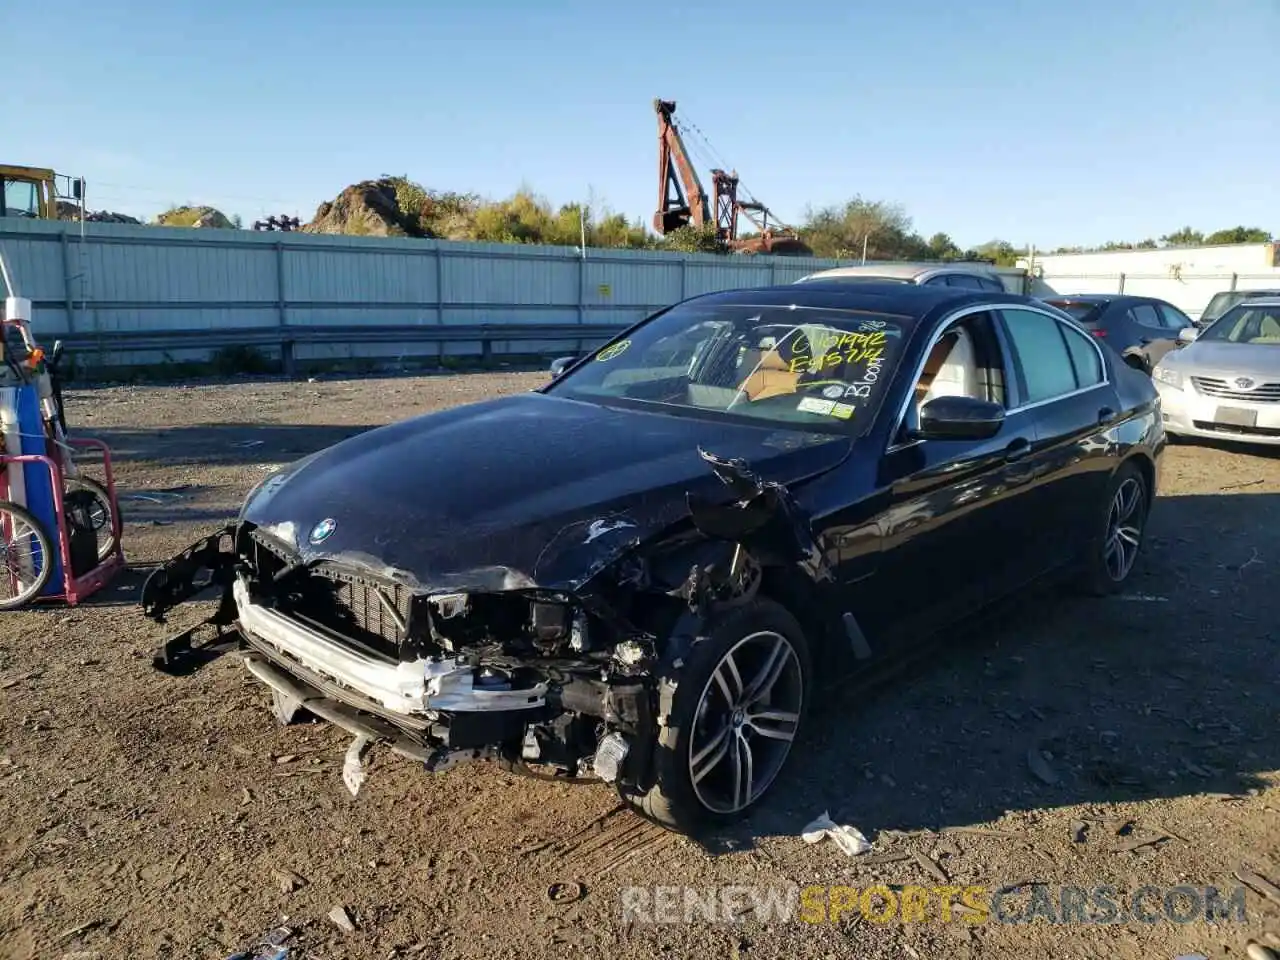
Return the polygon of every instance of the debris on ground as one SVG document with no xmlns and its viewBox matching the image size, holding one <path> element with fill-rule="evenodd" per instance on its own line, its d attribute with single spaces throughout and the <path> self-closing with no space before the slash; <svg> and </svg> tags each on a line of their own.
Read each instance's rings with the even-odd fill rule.
<svg viewBox="0 0 1280 960">
<path fill-rule="evenodd" d="M 1041 751 L 1031 747 L 1026 756 L 1028 768 L 1035 777 L 1048 785 L 1056 785 L 1059 781 L 1059 777 L 1049 764 Z"/>
<path fill-rule="evenodd" d="M 285 926 L 279 926 L 270 930 L 244 949 L 228 956 L 225 960 L 286 960 L 289 956 L 289 947 L 285 944 L 294 936 L 294 930 Z"/>
<path fill-rule="evenodd" d="M 585 894 L 585 888 L 581 883 L 574 881 L 560 881 L 550 884 L 547 888 L 544 895 L 547 901 L 554 904 L 570 903 L 580 900 Z"/>
<path fill-rule="evenodd" d="M 839 825 L 830 819 L 828 811 L 824 811 L 821 815 L 804 828 L 801 835 L 805 843 L 815 844 L 828 835 L 847 856 L 857 856 L 871 850 L 871 844 L 860 831 L 849 825 Z"/>
<path fill-rule="evenodd" d="M 340 904 L 336 904 L 327 914 L 328 919 L 345 932 L 354 934 L 356 927 L 349 913 L 345 907 Z"/>
<path fill-rule="evenodd" d="M 1074 843 L 1084 843 L 1086 839 L 1088 831 L 1088 824 L 1080 820 L 1074 820 L 1071 824 L 1071 829 L 1072 839 Z"/>
<path fill-rule="evenodd" d="M 272 870 L 272 874 L 279 886 L 281 893 L 290 893 L 295 891 L 306 885 L 307 881 L 294 871 L 282 868 Z"/>
<path fill-rule="evenodd" d="M 343 781 L 353 797 L 357 796 L 366 776 L 365 767 L 365 758 L 373 743 L 371 738 L 362 735 L 354 738 L 345 754 L 342 775 Z"/>
<path fill-rule="evenodd" d="M 1246 956 L 1251 960 L 1277 960 L 1277 954 L 1271 949 L 1255 941 L 1251 941 L 1246 948 Z"/>
<path fill-rule="evenodd" d="M 1275 904 L 1280 905 L 1280 888 L 1266 878 L 1255 872 L 1249 870 L 1242 865 L 1234 873 L 1237 880 L 1257 893 Z"/>
</svg>

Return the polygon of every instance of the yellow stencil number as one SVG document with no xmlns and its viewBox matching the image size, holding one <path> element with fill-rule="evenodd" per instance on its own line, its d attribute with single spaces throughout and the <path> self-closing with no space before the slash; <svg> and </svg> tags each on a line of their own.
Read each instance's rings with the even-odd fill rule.
<svg viewBox="0 0 1280 960">
<path fill-rule="evenodd" d="M 600 352 L 597 356 L 597 362 L 605 362 L 613 359 L 625 352 L 631 346 L 631 341 L 628 339 L 610 345 Z"/>
</svg>

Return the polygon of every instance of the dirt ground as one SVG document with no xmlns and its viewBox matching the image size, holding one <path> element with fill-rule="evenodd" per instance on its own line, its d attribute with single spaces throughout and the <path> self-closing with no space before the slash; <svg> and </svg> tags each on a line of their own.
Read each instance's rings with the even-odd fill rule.
<svg viewBox="0 0 1280 960">
<path fill-rule="evenodd" d="M 360 797 L 352 798 L 339 777 L 348 737 L 327 725 L 276 726 L 267 695 L 229 655 L 182 679 L 157 673 L 149 661 L 165 631 L 141 617 L 135 598 L 144 570 L 234 514 L 242 495 L 272 466 L 392 418 L 536 386 L 542 373 L 90 389 L 69 394 L 67 416 L 81 434 L 103 437 L 115 450 L 131 569 L 108 595 L 89 606 L 0 614 L 0 795 L 6 819 L 0 851 L 0 958 L 224 958 L 281 922 L 293 930 L 291 958 L 645 957 L 1102 958 L 1244 957 L 1247 941 L 1280 934 L 1280 904 L 1247 890 L 1244 921 L 1174 923 L 1160 904 L 1165 888 L 1180 884 L 1232 893 L 1242 866 L 1280 885 L 1280 538 L 1280 451 L 1193 444 L 1170 448 L 1145 556 L 1129 593 L 1101 602 L 1046 589 L 990 614 L 882 690 L 857 692 L 818 715 L 769 803 L 740 828 L 704 844 L 661 832 L 622 812 L 609 788 L 525 780 L 481 764 L 430 777 L 414 764 L 377 749 Z M 1062 885 L 1114 885 L 1122 908 L 1142 885 L 1155 885 L 1152 923 L 1008 923 L 929 908 L 924 920 L 876 922 L 852 910 L 833 923 L 758 917 L 657 924 L 623 915 L 622 888 L 746 886 L 783 893 L 810 885 L 866 888 L 879 882 L 905 898 L 904 886 L 1016 887 L 1004 910 L 1025 917 L 1037 889 L 1057 901 Z M 808 846 L 800 831 L 821 812 L 861 830 L 874 849 L 850 859 L 829 840 Z M 346 908 L 353 932 L 327 918 L 335 904 Z"/>
</svg>

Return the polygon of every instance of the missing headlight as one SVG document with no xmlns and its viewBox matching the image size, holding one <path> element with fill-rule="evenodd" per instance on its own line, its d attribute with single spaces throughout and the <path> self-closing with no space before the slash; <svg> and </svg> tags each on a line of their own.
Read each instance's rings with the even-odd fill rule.
<svg viewBox="0 0 1280 960">
<path fill-rule="evenodd" d="M 535 640 L 540 643 L 548 643 L 563 639 L 569 629 L 570 609 L 562 604 L 538 602 L 533 602 L 531 606 L 530 625 Z"/>
</svg>

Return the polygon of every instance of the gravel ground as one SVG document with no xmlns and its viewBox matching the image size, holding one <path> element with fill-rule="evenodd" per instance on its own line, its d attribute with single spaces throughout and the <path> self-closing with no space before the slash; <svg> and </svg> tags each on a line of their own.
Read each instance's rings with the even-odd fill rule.
<svg viewBox="0 0 1280 960">
<path fill-rule="evenodd" d="M 0 792 L 7 816 L 0 856 L 0 958 L 224 957 L 280 922 L 294 929 L 292 958 L 611 956 L 794 957 L 1244 957 L 1246 942 L 1280 934 L 1280 905 L 1248 890 L 1243 921 L 1173 923 L 1153 896 L 1156 922 L 1011 924 L 955 913 L 947 923 L 931 900 L 923 920 L 875 922 L 854 910 L 829 923 L 759 919 L 657 923 L 622 915 L 623 888 L 748 886 L 780 895 L 806 885 L 911 887 L 1024 885 L 1006 899 L 1006 912 L 1024 917 L 1037 896 L 1057 902 L 1062 885 L 1114 885 L 1122 908 L 1142 885 L 1237 888 L 1240 865 L 1280 885 L 1280 745 L 1276 675 L 1280 659 L 1280 452 L 1199 445 L 1170 448 L 1148 548 L 1129 594 L 1088 602 L 1043 589 L 987 616 L 880 691 L 858 691 L 817 717 L 773 799 L 740 829 L 704 844 L 660 832 L 617 809 L 609 788 L 528 781 L 479 764 L 435 776 L 377 749 L 360 798 L 351 798 L 339 777 L 347 736 L 324 725 L 274 726 L 265 692 L 228 656 L 183 679 L 155 673 L 149 660 L 163 631 L 139 615 L 135 595 L 144 570 L 228 517 L 264 470 L 385 420 L 536 386 L 541 372 L 83 390 L 68 394 L 68 418 L 82 434 L 103 437 L 115 450 L 131 568 L 107 595 L 86 606 L 0 615 Z M 871 840 L 871 853 L 850 859 L 829 840 L 807 846 L 799 832 L 824 809 Z M 582 885 L 580 898 L 548 896 L 555 883 Z M 352 932 L 326 917 L 336 904 L 345 907 Z"/>
</svg>

